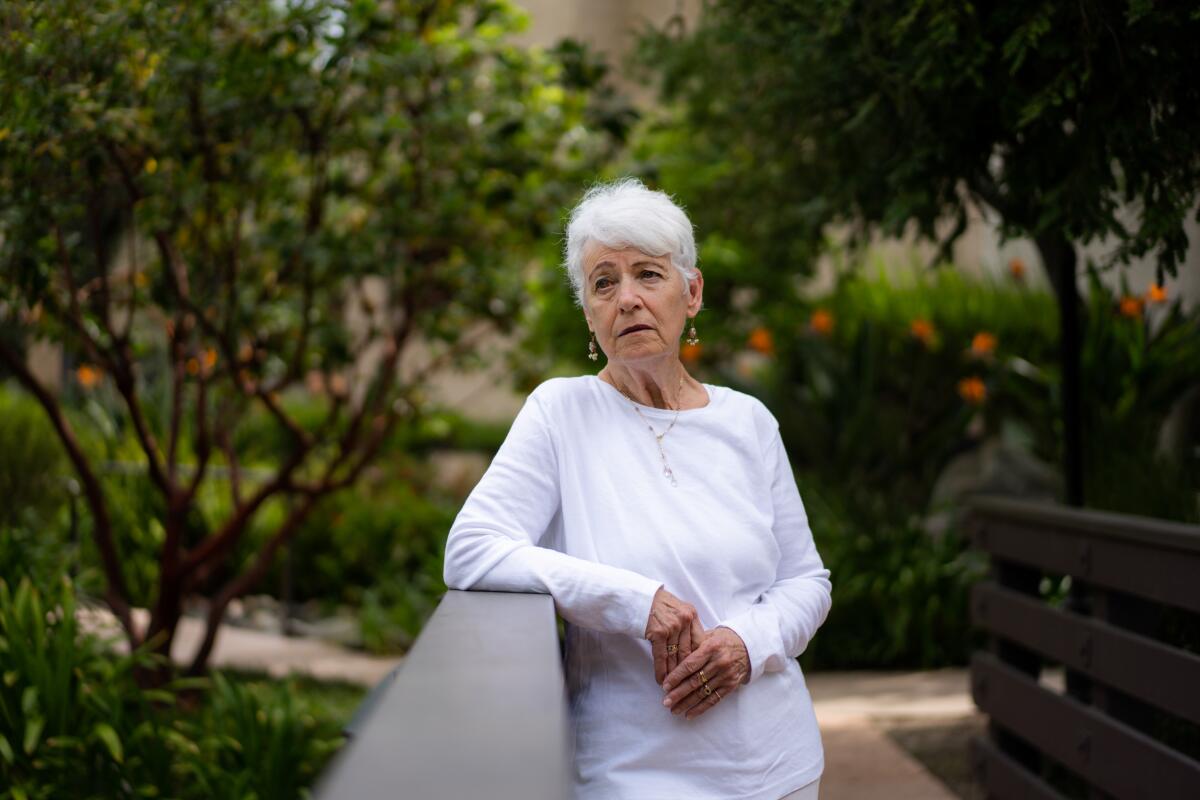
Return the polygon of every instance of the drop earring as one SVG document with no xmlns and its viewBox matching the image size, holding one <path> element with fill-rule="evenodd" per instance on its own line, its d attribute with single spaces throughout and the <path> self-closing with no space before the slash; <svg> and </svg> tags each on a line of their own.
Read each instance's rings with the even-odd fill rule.
<svg viewBox="0 0 1200 800">
<path fill-rule="evenodd" d="M 687 345 L 692 346 L 698 345 L 700 341 L 698 337 L 697 331 L 693 320 L 690 325 L 690 328 L 687 334 L 687 337 L 685 341 Z"/>
<path fill-rule="evenodd" d="M 588 357 L 592 362 L 598 360 L 597 344 L 593 333 L 588 343 Z"/>
</svg>

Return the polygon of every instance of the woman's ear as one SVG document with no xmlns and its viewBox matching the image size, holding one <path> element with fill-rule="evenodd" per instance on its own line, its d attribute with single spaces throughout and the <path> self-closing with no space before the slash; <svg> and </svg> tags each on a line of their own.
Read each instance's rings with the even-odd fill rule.
<svg viewBox="0 0 1200 800">
<path fill-rule="evenodd" d="M 701 310 L 703 297 L 703 288 L 704 282 L 702 272 L 696 267 L 694 277 L 688 281 L 688 301 L 687 305 L 689 317 L 693 317 Z"/>
</svg>

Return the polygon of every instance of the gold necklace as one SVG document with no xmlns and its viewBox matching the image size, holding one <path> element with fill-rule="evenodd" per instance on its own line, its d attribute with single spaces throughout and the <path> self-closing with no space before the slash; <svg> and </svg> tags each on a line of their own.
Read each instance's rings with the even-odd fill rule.
<svg viewBox="0 0 1200 800">
<path fill-rule="evenodd" d="M 663 467 L 663 474 L 670 482 L 673 487 L 677 487 L 678 483 L 665 452 L 662 441 L 673 428 L 678 418 L 681 408 L 682 389 L 684 379 L 681 373 L 677 395 L 677 402 L 678 406 L 675 410 L 675 414 L 666 430 L 660 434 L 654 428 L 639 408 L 637 403 L 625 389 L 616 382 L 614 377 L 613 384 L 631 403 L 634 410 L 654 437 L 657 445 Z"/>
</svg>

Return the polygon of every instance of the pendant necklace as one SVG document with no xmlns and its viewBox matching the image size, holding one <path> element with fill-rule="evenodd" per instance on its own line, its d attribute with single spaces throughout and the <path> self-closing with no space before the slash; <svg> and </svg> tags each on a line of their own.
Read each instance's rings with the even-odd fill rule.
<svg viewBox="0 0 1200 800">
<path fill-rule="evenodd" d="M 669 462 L 663 446 L 663 440 L 673 428 L 678 418 L 681 408 L 675 408 L 675 414 L 667 428 L 661 434 L 657 432 L 630 395 L 624 388 L 617 386 L 618 390 L 630 401 L 634 410 L 654 437 L 657 445 L 662 464 L 664 477 L 668 479 L 673 487 L 677 487 L 678 483 Z M 677 392 L 677 404 L 681 400 L 683 383 L 683 375 L 681 375 Z"/>
</svg>

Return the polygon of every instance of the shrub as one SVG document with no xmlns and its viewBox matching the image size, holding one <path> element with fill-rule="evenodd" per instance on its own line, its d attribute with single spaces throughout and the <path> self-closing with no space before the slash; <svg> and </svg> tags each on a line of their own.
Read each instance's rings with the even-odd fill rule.
<svg viewBox="0 0 1200 800">
<path fill-rule="evenodd" d="M 762 398 L 776 412 L 791 459 L 798 470 L 819 475 L 824 485 L 843 484 L 869 504 L 872 496 L 885 496 L 896 510 L 892 522 L 924 509 L 936 478 L 949 459 L 987 433 L 996 433 L 1007 423 L 1023 427 L 1038 456 L 1055 459 L 1054 422 L 1046 376 L 1036 365 L 1053 358 L 1054 310 L 1052 297 L 1020 286 L 970 280 L 947 268 L 927 277 L 843 276 L 832 293 L 799 312 L 797 319 L 767 321 L 776 344 L 765 368 L 748 380 L 734 371 L 728 376 Z M 977 381 L 975 393 L 964 396 L 964 381 Z M 817 325 L 818 313 L 826 315 L 824 325 Z"/>
<path fill-rule="evenodd" d="M 155 659 L 141 652 L 128 655 L 114 651 L 111 643 L 81 631 L 77 621 L 73 587 L 65 578 L 41 591 L 25 580 L 13 590 L 0 579 L 0 800 L 54 800 L 65 797 L 105 800 L 166 796 L 189 800 L 208 800 L 213 797 L 282 800 L 301 798 L 341 742 L 341 728 L 361 698 L 361 690 L 295 679 L 280 683 L 214 674 L 211 679 L 181 680 L 157 690 L 140 690 L 135 680 L 135 670 L 154 668 Z"/>
<path fill-rule="evenodd" d="M 312 701 L 297 698 L 290 683 L 265 687 L 233 681 L 217 672 L 212 678 L 205 705 L 196 718 L 187 720 L 184 726 L 196 744 L 183 750 L 179 771 L 185 776 L 188 796 L 198 798 L 253 798 L 257 800 L 286 800 L 306 796 L 305 789 L 312 784 L 329 758 L 341 744 L 340 726 L 314 711 Z"/>
<path fill-rule="evenodd" d="M 171 784 L 173 733 L 163 717 L 151 708 L 151 703 L 170 703 L 174 696 L 168 692 L 140 692 L 134 682 L 134 670 L 152 666 L 146 655 L 115 655 L 103 641 L 81 633 L 76 620 L 73 588 L 66 579 L 51 585 L 43 596 L 27 579 L 13 590 L 0 579 L 0 777 L 0 798 L 128 798 L 152 796 Z"/>
<path fill-rule="evenodd" d="M 807 669 L 885 668 L 930 668 L 965 664 L 973 642 L 967 602 L 971 584 L 983 574 L 985 563 L 981 555 L 966 549 L 964 540 L 952 532 L 937 539 L 926 535 L 916 518 L 897 521 L 885 506 L 849 513 L 850 494 L 823 488 L 803 477 L 800 482 L 818 550 L 832 574 L 833 603 L 830 615 L 801 658 Z M 874 524 L 863 521 L 868 512 L 877 519 Z"/>
<path fill-rule="evenodd" d="M 68 466 L 54 432 L 44 413 L 33 399 L 15 393 L 0 385 L 0 499 L 0 530 L 21 525 L 39 525 L 53 517 L 66 502 L 68 495 L 65 478 Z"/>
</svg>

